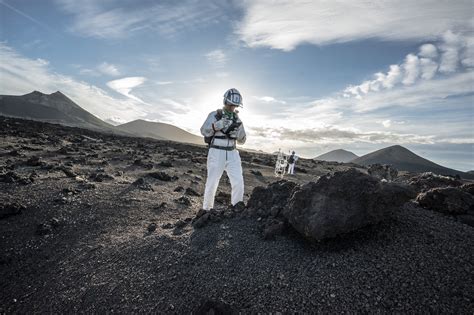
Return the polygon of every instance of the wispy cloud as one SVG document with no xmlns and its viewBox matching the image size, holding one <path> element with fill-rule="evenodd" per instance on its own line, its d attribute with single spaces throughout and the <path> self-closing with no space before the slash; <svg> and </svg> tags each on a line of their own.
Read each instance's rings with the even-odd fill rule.
<svg viewBox="0 0 474 315">
<path fill-rule="evenodd" d="M 146 103 L 144 101 L 137 97 L 131 94 L 131 91 L 136 87 L 142 84 L 146 81 L 146 78 L 142 77 L 128 77 L 124 78 L 107 82 L 107 86 L 119 93 L 129 98 L 137 101 L 142 103 Z"/>
<path fill-rule="evenodd" d="M 289 51 L 301 44 L 306 43 L 319 44 L 340 43 L 363 39 L 376 38 L 383 40 L 422 40 L 438 38 L 441 34 L 448 30 L 470 31 L 472 27 L 472 0 L 450 1 L 424 0 L 420 1 L 400 0 L 390 0 L 381 2 L 373 1 L 328 1 L 320 0 L 299 2 L 296 6 L 294 1 L 286 0 L 277 1 L 261 0 L 251 0 L 242 5 L 245 15 L 235 31 L 244 43 L 251 47 L 267 47 Z"/>
<path fill-rule="evenodd" d="M 115 1 L 99 1 L 85 0 L 80 2 L 73 0 L 56 0 L 60 7 L 66 12 L 72 15 L 74 19 L 70 30 L 82 36 L 100 38 L 120 38 L 127 37 L 136 32 L 156 32 L 164 36 L 173 36 L 184 29 L 197 29 L 215 21 L 223 18 L 221 6 L 211 1 L 200 1 L 188 0 L 180 2 L 160 2 L 151 4 L 146 2 L 139 2 L 123 0 Z"/>
<path fill-rule="evenodd" d="M 98 67 L 98 70 L 102 73 L 106 75 L 112 76 L 116 76 L 120 75 L 120 71 L 118 69 L 116 65 L 110 64 L 106 62 L 102 62 Z"/>
<path fill-rule="evenodd" d="M 225 66 L 228 60 L 228 58 L 225 53 L 221 50 L 219 49 L 217 49 L 210 52 L 205 55 L 212 66 L 216 67 L 217 68 L 221 68 Z"/>
<path fill-rule="evenodd" d="M 259 101 L 261 101 L 267 103 L 275 103 L 286 104 L 286 101 L 275 99 L 274 97 L 268 96 L 264 96 L 258 97 L 260 96 L 254 96 L 255 99 Z"/>
</svg>

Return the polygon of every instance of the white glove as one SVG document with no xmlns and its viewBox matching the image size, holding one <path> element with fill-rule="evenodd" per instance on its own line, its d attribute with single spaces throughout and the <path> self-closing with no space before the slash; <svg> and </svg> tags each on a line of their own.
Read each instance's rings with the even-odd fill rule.
<svg viewBox="0 0 474 315">
<path fill-rule="evenodd" d="M 226 119 L 222 119 L 217 121 L 213 124 L 214 130 L 220 130 L 228 127 L 232 122 Z"/>
</svg>

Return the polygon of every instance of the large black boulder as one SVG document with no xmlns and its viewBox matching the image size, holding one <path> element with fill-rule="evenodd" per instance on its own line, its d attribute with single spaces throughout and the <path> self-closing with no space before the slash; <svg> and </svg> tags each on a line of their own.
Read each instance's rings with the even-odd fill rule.
<svg viewBox="0 0 474 315">
<path fill-rule="evenodd" d="M 474 208 L 474 196 L 467 192 L 455 187 L 445 187 L 441 188 L 434 188 L 419 194 L 416 200 L 421 207 L 448 214 L 466 214 L 470 210 Z"/>
<path fill-rule="evenodd" d="M 322 177 L 316 182 L 311 182 L 302 186 L 294 191 L 287 205 L 284 209 L 283 214 L 294 228 L 301 234 L 309 239 L 318 240 L 334 237 L 342 233 L 347 233 L 380 221 L 389 216 L 390 212 L 416 196 L 412 188 L 398 184 L 382 182 L 371 176 L 353 169 Z"/>
</svg>

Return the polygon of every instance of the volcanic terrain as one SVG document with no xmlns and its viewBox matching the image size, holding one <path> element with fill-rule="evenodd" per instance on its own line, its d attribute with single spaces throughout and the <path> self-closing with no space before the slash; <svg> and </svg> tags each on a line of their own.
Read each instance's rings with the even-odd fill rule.
<svg viewBox="0 0 474 315">
<path fill-rule="evenodd" d="M 195 218 L 200 209 L 206 177 L 206 147 L 195 145 L 103 133 L 82 129 L 0 116 L 0 313 L 52 312 L 56 313 L 151 312 L 174 313 L 267 313 L 283 312 L 316 313 L 392 312 L 403 313 L 471 313 L 474 308 L 474 228 L 453 216 L 421 208 L 412 200 L 377 224 L 317 242 L 306 239 L 290 228 L 284 233 L 265 238 L 262 232 L 262 217 L 243 215 L 247 210 L 230 208 L 230 186 L 225 174 L 222 178 L 216 198 L 216 214 L 205 224 L 197 226 Z M 279 180 L 272 175 L 275 159 L 272 155 L 241 151 L 245 185 L 245 203 L 249 200 L 255 187 L 268 185 Z M 356 168 L 365 173 L 365 168 L 350 164 L 298 159 L 296 175 L 286 178 L 300 186 L 327 174 Z M 401 174 L 401 181 L 408 181 L 413 174 Z"/>
</svg>

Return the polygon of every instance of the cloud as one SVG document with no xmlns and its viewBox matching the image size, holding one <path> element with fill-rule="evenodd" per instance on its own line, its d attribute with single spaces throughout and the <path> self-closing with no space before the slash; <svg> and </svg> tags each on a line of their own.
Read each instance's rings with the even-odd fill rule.
<svg viewBox="0 0 474 315">
<path fill-rule="evenodd" d="M 119 93 L 127 97 L 140 102 L 145 103 L 144 101 L 143 101 L 139 98 L 129 93 L 134 89 L 134 88 L 142 84 L 146 81 L 146 78 L 142 77 L 128 77 L 124 78 L 107 82 L 107 86 Z"/>
<path fill-rule="evenodd" d="M 382 131 L 372 131 L 364 132 L 353 128 L 349 129 L 336 126 L 327 126 L 324 128 L 293 129 L 283 128 L 267 128 L 257 127 L 252 129 L 256 136 L 269 139 L 284 141 L 288 140 L 296 142 L 303 142 L 316 144 L 335 143 L 359 142 L 366 143 L 378 143 L 421 144 L 433 144 L 435 136 L 422 136 L 414 134 L 404 134 Z"/>
<path fill-rule="evenodd" d="M 341 93 L 345 98 L 349 98 L 353 97 L 357 100 L 361 100 L 372 92 L 378 92 L 385 89 L 390 90 L 400 85 L 409 86 L 414 84 L 420 80 L 430 80 L 435 79 L 437 72 L 447 75 L 453 75 L 458 68 L 459 60 L 459 56 L 466 56 L 466 64 L 470 63 L 469 58 L 466 54 L 469 50 L 469 46 L 473 41 L 473 37 L 456 34 L 449 31 L 443 35 L 443 40 L 438 43 L 439 49 L 442 53 L 439 59 L 437 46 L 430 44 L 425 44 L 420 46 L 418 55 L 411 53 L 406 56 L 404 62 L 400 65 L 396 64 L 390 65 L 388 73 L 379 72 L 374 74 L 374 79 L 365 81 L 358 85 L 350 85 Z M 469 71 L 469 66 L 467 68 L 461 71 Z"/>
<path fill-rule="evenodd" d="M 419 69 L 419 60 L 417 56 L 412 54 L 408 54 L 406 57 L 405 62 L 403 65 L 405 76 L 403 80 L 402 81 L 403 84 L 408 85 L 412 84 L 415 82 L 419 75 L 420 70 Z"/>
<path fill-rule="evenodd" d="M 120 73 L 116 66 L 112 64 L 106 63 L 108 62 L 103 62 L 98 66 L 98 70 L 102 73 L 106 75 L 112 76 L 116 76 L 120 75 Z"/>
<path fill-rule="evenodd" d="M 275 103 L 286 104 L 286 101 L 275 99 L 274 97 L 268 96 L 261 96 L 263 97 L 254 96 L 254 98 L 260 101 L 262 101 L 266 103 Z"/>
<path fill-rule="evenodd" d="M 205 55 L 210 63 L 215 67 L 217 68 L 221 68 L 225 66 L 228 60 L 228 58 L 224 52 L 222 50 L 218 49 L 210 52 Z"/>
<path fill-rule="evenodd" d="M 391 125 L 391 120 L 389 119 L 387 120 L 382 121 L 382 125 L 386 128 L 390 127 Z"/>
<path fill-rule="evenodd" d="M 82 36 L 98 38 L 117 39 L 128 37 L 135 33 L 144 32 L 155 32 L 163 36 L 171 37 L 185 29 L 198 29 L 225 17 L 222 11 L 222 6 L 211 1 L 202 1 L 186 0 L 178 3 L 173 1 L 152 3 L 144 2 L 137 2 L 128 0 L 104 1 L 85 0 L 80 2 L 73 0 L 55 0 L 59 7 L 64 11 L 73 16 L 73 22 L 69 31 Z"/>
<path fill-rule="evenodd" d="M 169 85 L 174 83 L 171 81 L 156 81 L 155 83 L 158 85 Z"/>
<path fill-rule="evenodd" d="M 442 44 L 440 48 L 442 52 L 441 58 L 441 62 L 439 67 L 439 71 L 445 73 L 451 73 L 456 71 L 460 60 L 459 51 L 461 49 L 463 40 L 461 36 L 457 34 L 452 33 L 451 31 L 447 31 L 443 36 L 444 43 Z"/>
<path fill-rule="evenodd" d="M 420 47 L 418 55 L 421 57 L 430 58 L 435 58 L 438 56 L 438 52 L 436 46 L 432 44 L 425 44 L 421 46 Z"/>
<path fill-rule="evenodd" d="M 19 95 L 29 93 L 34 90 L 38 90 L 45 93 L 51 93 L 59 90 L 64 93 L 83 108 L 101 119 L 108 119 L 112 117 L 119 117 L 127 121 L 141 118 L 147 115 L 149 110 L 137 101 L 130 99 L 123 100 L 111 97 L 107 92 L 95 86 L 82 81 L 75 80 L 74 78 L 53 72 L 49 67 L 49 62 L 42 59 L 31 59 L 23 57 L 10 47 L 0 43 L 0 76 L 2 79 L 0 82 L 0 94 Z"/>
<path fill-rule="evenodd" d="M 242 6 L 244 16 L 241 22 L 237 25 L 235 32 L 245 44 L 251 47 L 267 47 L 289 51 L 302 44 L 309 43 L 320 45 L 334 43 L 339 43 L 371 38 L 375 38 L 383 40 L 425 40 L 429 38 L 438 38 L 443 32 L 450 30 L 469 31 L 471 27 L 472 11 L 472 0 L 460 0 L 455 2 L 430 0 L 413 1 L 407 0 L 388 0 L 383 2 L 342 0 L 338 1 L 326 1 L 322 0 L 298 2 L 287 0 L 274 1 L 266 0 L 248 0 Z"/>
</svg>

